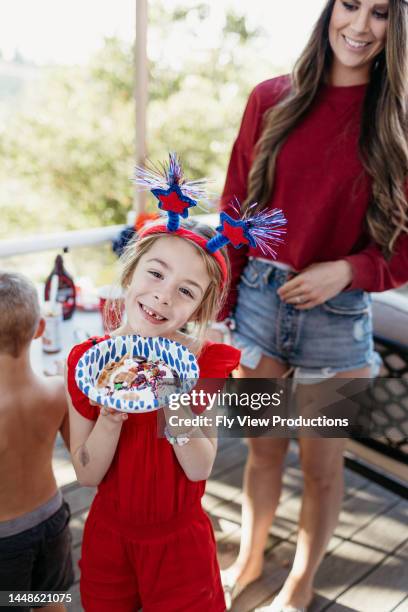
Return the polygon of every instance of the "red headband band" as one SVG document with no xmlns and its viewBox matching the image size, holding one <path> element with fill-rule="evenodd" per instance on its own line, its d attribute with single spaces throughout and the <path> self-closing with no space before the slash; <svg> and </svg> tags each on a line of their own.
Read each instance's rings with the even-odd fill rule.
<svg viewBox="0 0 408 612">
<path fill-rule="evenodd" d="M 228 268 L 224 257 L 220 251 L 209 252 L 206 247 L 209 240 L 187 229 L 180 227 L 174 231 L 169 231 L 166 225 L 154 225 L 143 229 L 139 233 L 139 238 L 144 238 L 151 235 L 156 234 L 176 235 L 189 240 L 195 243 L 212 256 L 217 262 L 221 271 L 223 279 L 223 288 L 226 284 L 228 279 Z"/>
</svg>

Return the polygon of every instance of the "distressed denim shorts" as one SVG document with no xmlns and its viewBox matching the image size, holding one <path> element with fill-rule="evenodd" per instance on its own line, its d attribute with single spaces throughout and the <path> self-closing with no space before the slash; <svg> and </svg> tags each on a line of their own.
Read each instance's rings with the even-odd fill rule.
<svg viewBox="0 0 408 612">
<path fill-rule="evenodd" d="M 234 345 L 242 351 L 241 364 L 255 370 L 264 354 L 279 361 L 295 367 L 295 377 L 300 378 L 329 378 L 340 372 L 371 366 L 371 374 L 377 376 L 381 359 L 374 350 L 370 294 L 360 290 L 342 292 L 324 303 L 309 310 L 297 310 L 293 305 L 284 303 L 278 296 L 277 291 L 288 279 L 291 273 L 290 269 L 280 269 L 273 264 L 260 259 L 250 258 L 242 274 L 238 290 L 238 301 L 234 317 L 236 328 L 232 336 Z"/>
</svg>

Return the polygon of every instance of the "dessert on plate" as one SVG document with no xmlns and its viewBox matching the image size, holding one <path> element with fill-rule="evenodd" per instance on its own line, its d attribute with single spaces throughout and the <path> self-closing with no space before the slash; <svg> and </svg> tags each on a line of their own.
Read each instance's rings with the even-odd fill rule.
<svg viewBox="0 0 408 612">
<path fill-rule="evenodd" d="M 152 361 L 143 356 L 130 357 L 129 354 L 125 354 L 118 362 L 112 361 L 105 366 L 99 375 L 97 381 L 96 386 L 101 394 L 109 397 L 114 395 L 126 400 L 144 401 L 149 402 L 167 396 L 171 390 L 168 388 L 176 386 L 179 378 L 176 372 L 172 369 L 162 360 L 158 360 Z"/>
</svg>

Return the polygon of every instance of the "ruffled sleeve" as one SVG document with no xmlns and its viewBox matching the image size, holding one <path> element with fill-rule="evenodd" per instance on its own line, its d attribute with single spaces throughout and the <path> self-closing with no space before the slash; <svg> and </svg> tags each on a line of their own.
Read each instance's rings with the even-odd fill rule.
<svg viewBox="0 0 408 612">
<path fill-rule="evenodd" d="M 88 397 L 81 392 L 76 383 L 75 378 L 75 368 L 81 356 L 90 348 L 94 345 L 108 338 L 110 336 L 106 336 L 102 337 L 96 337 L 90 338 L 84 342 L 73 347 L 68 356 L 67 361 L 67 384 L 72 403 L 75 409 L 84 417 L 90 420 L 96 420 L 99 414 L 99 410 L 97 406 L 92 406 L 89 401 Z"/>
<path fill-rule="evenodd" d="M 198 359 L 198 363 L 200 368 L 200 377 L 194 389 L 198 395 L 201 391 L 207 394 L 215 394 L 224 388 L 225 381 L 234 369 L 238 367 L 240 361 L 241 351 L 229 345 L 219 343 L 207 342 L 204 346 Z M 207 400 L 200 400 L 192 409 L 195 414 L 201 414 L 207 409 Z"/>
<path fill-rule="evenodd" d="M 237 368 L 239 364 L 241 355 L 241 351 L 229 345 L 218 343 L 208 342 L 203 348 L 198 360 L 200 371 L 200 377 L 205 378 L 227 378 L 233 370 Z"/>
</svg>

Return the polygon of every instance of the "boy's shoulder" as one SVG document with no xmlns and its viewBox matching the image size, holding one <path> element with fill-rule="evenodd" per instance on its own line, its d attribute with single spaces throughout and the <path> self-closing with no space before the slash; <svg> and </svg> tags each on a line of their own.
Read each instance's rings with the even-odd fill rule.
<svg viewBox="0 0 408 612">
<path fill-rule="evenodd" d="M 60 414 L 61 419 L 67 410 L 67 406 L 65 394 L 64 381 L 63 376 L 54 376 L 50 377 L 44 376 L 36 376 L 34 383 L 25 389 L 19 394 L 27 410 L 34 409 L 37 414 L 44 413 Z"/>
<path fill-rule="evenodd" d="M 54 376 L 50 377 L 42 377 L 39 381 L 39 385 L 43 392 L 45 398 L 50 402 L 64 402 L 64 380 L 62 376 Z"/>
<path fill-rule="evenodd" d="M 62 376 L 49 376 L 34 374 L 28 371 L 26 379 L 20 379 L 17 386 L 14 381 L 3 390 L 4 396 L 8 398 L 8 403 L 12 403 L 13 401 L 20 402 L 27 406 L 34 404 L 42 405 L 60 402 L 64 396 L 64 381 Z"/>
</svg>

